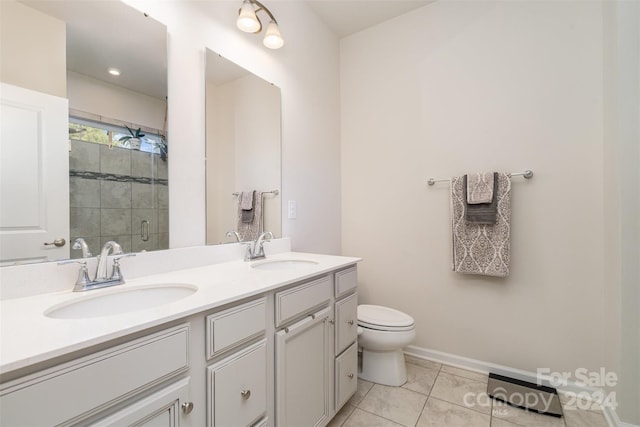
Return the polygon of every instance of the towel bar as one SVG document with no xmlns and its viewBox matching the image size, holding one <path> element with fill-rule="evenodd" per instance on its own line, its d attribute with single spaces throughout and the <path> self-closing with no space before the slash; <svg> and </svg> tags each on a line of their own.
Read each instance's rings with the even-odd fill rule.
<svg viewBox="0 0 640 427">
<path fill-rule="evenodd" d="M 277 195 L 279 194 L 279 190 L 275 189 L 276 190 L 266 191 L 261 194 L 266 194 L 266 193 L 270 194 Z M 240 193 L 239 192 L 236 192 L 232 193 L 232 195 L 237 197 Z"/>
<path fill-rule="evenodd" d="M 510 173 L 509 174 L 510 177 L 517 176 L 522 176 L 526 179 L 528 179 L 532 178 L 534 174 L 532 170 L 525 170 L 524 172 L 520 172 Z M 428 185 L 432 186 L 437 182 L 451 181 L 449 180 L 451 179 L 439 179 L 429 178 L 427 181 Z"/>
</svg>

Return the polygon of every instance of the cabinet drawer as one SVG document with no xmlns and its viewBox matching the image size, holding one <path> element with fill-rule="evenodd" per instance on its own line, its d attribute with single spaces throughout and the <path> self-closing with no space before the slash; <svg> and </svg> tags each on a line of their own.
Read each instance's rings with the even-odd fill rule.
<svg viewBox="0 0 640 427">
<path fill-rule="evenodd" d="M 138 401 L 110 416 L 95 423 L 91 423 L 91 427 L 110 427 L 133 426 L 139 427 L 166 426 L 180 426 L 180 408 L 181 404 L 187 401 L 188 390 L 189 386 L 189 378 L 185 378 L 157 392 Z"/>
<path fill-rule="evenodd" d="M 326 276 L 316 280 L 303 284 L 281 292 L 276 293 L 275 297 L 276 313 L 276 326 L 279 326 L 288 321 L 292 320 L 298 316 L 309 312 L 313 309 L 329 302 L 331 295 L 331 291 L 332 281 L 330 276 Z"/>
<path fill-rule="evenodd" d="M 348 293 L 353 290 L 357 288 L 357 269 L 356 265 L 346 269 L 335 273 L 335 293 L 336 299 Z"/>
<path fill-rule="evenodd" d="M 207 383 L 208 395 L 207 399 L 208 411 L 208 427 L 214 427 L 235 426 L 239 427 L 252 425 L 266 414 L 267 404 L 267 363 L 266 340 L 264 340 L 208 368 Z"/>
<path fill-rule="evenodd" d="M 335 394 L 336 398 L 336 412 L 340 409 L 357 390 L 357 359 L 358 361 L 357 345 L 354 343 L 342 354 L 335 359 L 335 382 L 336 390 Z"/>
<path fill-rule="evenodd" d="M 262 298 L 207 316 L 206 320 L 207 359 L 211 359 L 215 355 L 219 354 L 226 350 L 250 340 L 264 333 L 267 321 L 266 314 L 266 298 Z"/>
<path fill-rule="evenodd" d="M 335 345 L 335 355 L 339 354 L 355 341 L 357 337 L 357 295 L 355 293 L 337 302 L 336 303 L 336 322 Z"/>
<path fill-rule="evenodd" d="M 189 325 L 181 325 L 95 354 L 84 357 L 3 385 L 0 394 L 0 425 L 12 426 L 55 425 L 72 425 L 114 404 L 118 403 L 171 377 L 189 369 Z"/>
</svg>

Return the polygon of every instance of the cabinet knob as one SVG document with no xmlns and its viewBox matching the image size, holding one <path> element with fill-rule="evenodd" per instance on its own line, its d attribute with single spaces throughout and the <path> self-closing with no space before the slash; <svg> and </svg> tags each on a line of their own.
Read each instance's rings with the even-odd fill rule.
<svg viewBox="0 0 640 427">
<path fill-rule="evenodd" d="M 335 321 L 333 319 L 329 319 L 329 323 L 332 327 L 334 325 Z"/>
<path fill-rule="evenodd" d="M 349 379 L 353 379 L 354 378 L 354 374 L 352 373 L 351 373 L 347 375 Z"/>
<path fill-rule="evenodd" d="M 354 321 L 353 320 L 349 320 L 347 323 L 351 326 L 354 325 Z"/>
<path fill-rule="evenodd" d="M 184 402 L 181 406 L 182 410 L 184 414 L 188 414 L 191 413 L 194 407 L 194 406 L 193 402 Z"/>
<path fill-rule="evenodd" d="M 251 391 L 249 390 L 242 390 L 240 393 L 241 397 L 246 400 L 248 400 L 249 399 L 251 395 Z"/>
</svg>

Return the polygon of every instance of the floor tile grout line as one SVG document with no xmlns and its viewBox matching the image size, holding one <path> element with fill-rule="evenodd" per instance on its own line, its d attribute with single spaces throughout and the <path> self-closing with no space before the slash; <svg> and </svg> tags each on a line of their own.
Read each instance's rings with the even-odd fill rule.
<svg viewBox="0 0 640 427">
<path fill-rule="evenodd" d="M 430 398 L 430 392 L 433 387 L 434 386 L 432 386 L 429 392 L 429 395 L 427 395 L 427 398 L 422 406 L 422 409 L 421 409 L 418 417 L 414 425 L 414 427 L 418 427 L 417 426 L 424 412 L 426 406 Z"/>
<path fill-rule="evenodd" d="M 412 426 L 407 426 L 401 423 L 385 417 L 367 410 L 362 408 L 357 408 L 364 412 L 368 412 L 367 413 L 383 419 L 391 422 L 395 424 L 400 425 L 406 427 L 410 427 Z M 354 414 L 352 412 L 352 414 L 350 416 Z"/>
</svg>

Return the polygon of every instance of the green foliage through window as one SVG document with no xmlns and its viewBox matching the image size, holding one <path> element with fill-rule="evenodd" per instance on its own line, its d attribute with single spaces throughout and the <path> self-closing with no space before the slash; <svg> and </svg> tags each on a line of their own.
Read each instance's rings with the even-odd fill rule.
<svg viewBox="0 0 640 427">
<path fill-rule="evenodd" d="M 69 121 L 69 138 L 75 140 L 107 145 L 129 149 L 133 149 L 130 138 L 133 134 L 124 126 L 118 126 L 105 123 L 95 122 L 70 116 Z M 162 159 L 166 161 L 167 153 L 167 148 L 166 139 L 161 135 L 145 132 L 143 137 L 139 138 L 141 143 L 138 150 L 155 154 L 160 154 Z"/>
</svg>

